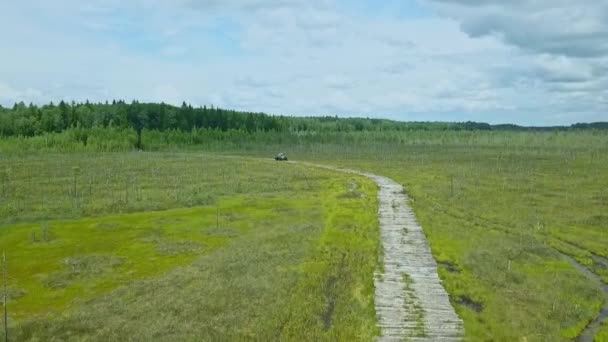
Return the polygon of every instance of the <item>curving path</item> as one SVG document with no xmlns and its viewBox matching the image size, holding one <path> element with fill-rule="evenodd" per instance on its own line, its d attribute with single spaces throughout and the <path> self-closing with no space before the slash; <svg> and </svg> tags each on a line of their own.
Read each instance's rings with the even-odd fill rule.
<svg viewBox="0 0 608 342">
<path fill-rule="evenodd" d="M 302 163 L 311 166 L 337 171 L 362 175 L 374 180 L 379 187 L 379 220 L 384 257 L 384 272 L 375 274 L 375 307 L 381 334 L 378 341 L 461 341 L 463 334 L 463 325 L 450 303 L 448 295 L 442 285 L 437 272 L 437 264 L 432 255 L 424 233 L 408 203 L 409 199 L 406 195 L 402 186 L 389 178 L 372 174 L 321 165 Z"/>
</svg>

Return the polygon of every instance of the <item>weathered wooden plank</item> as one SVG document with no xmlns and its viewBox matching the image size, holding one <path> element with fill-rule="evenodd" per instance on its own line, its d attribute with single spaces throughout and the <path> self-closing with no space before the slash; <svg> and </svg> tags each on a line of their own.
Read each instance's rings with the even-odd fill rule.
<svg viewBox="0 0 608 342">
<path fill-rule="evenodd" d="M 378 186 L 380 234 L 384 252 L 384 273 L 375 275 L 375 306 L 381 331 L 380 341 L 461 341 L 463 334 L 463 323 L 455 312 L 443 287 L 437 272 L 437 264 L 433 257 L 423 230 L 408 203 L 409 199 L 401 185 L 386 177 L 352 170 L 309 164 L 310 165 L 337 171 L 362 175 L 372 179 Z"/>
</svg>

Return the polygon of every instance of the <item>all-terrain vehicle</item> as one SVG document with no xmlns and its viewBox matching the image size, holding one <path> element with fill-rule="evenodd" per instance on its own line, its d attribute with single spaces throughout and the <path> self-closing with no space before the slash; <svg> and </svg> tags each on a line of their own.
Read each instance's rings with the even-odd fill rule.
<svg viewBox="0 0 608 342">
<path fill-rule="evenodd" d="M 282 152 L 280 153 L 275 156 L 275 160 L 278 161 L 287 161 L 288 159 L 284 152 L 283 154 Z"/>
</svg>

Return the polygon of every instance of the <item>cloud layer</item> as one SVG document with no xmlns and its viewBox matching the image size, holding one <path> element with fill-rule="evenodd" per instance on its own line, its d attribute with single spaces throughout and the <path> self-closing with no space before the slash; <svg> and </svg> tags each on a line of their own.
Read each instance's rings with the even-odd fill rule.
<svg viewBox="0 0 608 342">
<path fill-rule="evenodd" d="M 40 102 L 63 99 L 102 101 L 114 98 L 180 103 L 185 100 L 196 105 L 211 104 L 239 109 L 298 115 L 348 115 L 386 117 L 405 120 L 470 120 L 532 124 L 561 124 L 583 121 L 608 120 L 608 5 L 599 1 L 529 0 L 501 1 L 443 0 L 373 2 L 369 1 L 235 0 L 180 0 L 170 3 L 158 0 L 135 0 L 126 5 L 116 0 L 92 0 L 86 4 L 73 0 L 59 0 L 45 5 L 30 0 L 0 3 L 0 37 L 3 43 L 3 61 L 0 65 L 0 105 L 10 105 L 13 101 Z"/>
<path fill-rule="evenodd" d="M 548 94 L 546 100 L 556 117 L 565 116 L 574 121 L 579 118 L 592 117 L 598 120 L 608 120 L 608 2 L 593 0 L 570 1 L 566 0 L 520 0 L 510 1 L 488 0 L 483 1 L 459 0 L 429 0 L 434 8 L 443 16 L 453 18 L 460 22 L 461 29 L 471 37 L 491 37 L 516 48 L 524 55 L 530 55 L 531 61 L 529 73 L 521 75 L 534 82 Z"/>
</svg>

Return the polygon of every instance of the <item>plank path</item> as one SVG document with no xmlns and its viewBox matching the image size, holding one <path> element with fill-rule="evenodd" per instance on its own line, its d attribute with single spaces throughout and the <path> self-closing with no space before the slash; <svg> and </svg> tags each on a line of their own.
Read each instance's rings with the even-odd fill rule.
<svg viewBox="0 0 608 342">
<path fill-rule="evenodd" d="M 313 164 L 301 163 L 326 169 L 360 175 L 370 178 L 379 186 L 378 198 L 379 202 L 379 217 L 381 240 L 383 251 L 383 272 L 375 273 L 375 307 L 381 334 L 378 341 L 461 341 L 463 336 L 463 324 L 451 305 L 448 295 L 443 286 L 437 272 L 437 263 L 433 257 L 425 235 L 412 210 L 409 205 L 409 199 L 401 185 L 389 178 L 353 170 Z"/>
</svg>

